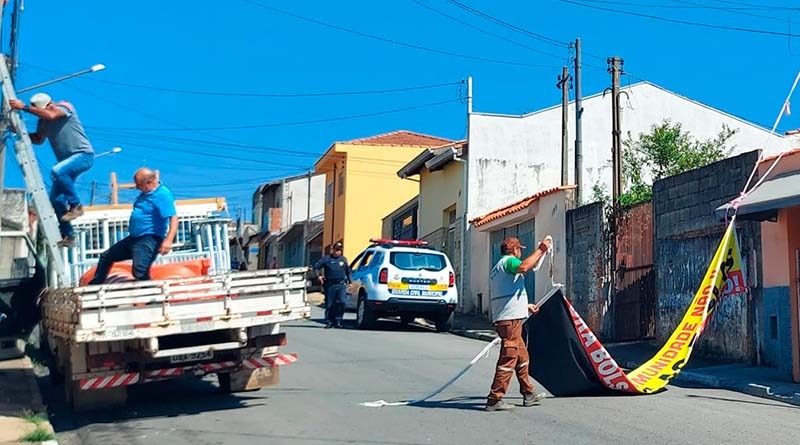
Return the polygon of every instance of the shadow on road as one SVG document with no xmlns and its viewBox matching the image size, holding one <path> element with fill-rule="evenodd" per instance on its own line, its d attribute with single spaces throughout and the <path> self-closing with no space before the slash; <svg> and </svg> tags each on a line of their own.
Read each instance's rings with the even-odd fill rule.
<svg viewBox="0 0 800 445">
<path fill-rule="evenodd" d="M 486 397 L 456 397 L 448 399 L 432 401 L 428 401 L 417 403 L 411 406 L 415 407 L 441 409 L 451 409 L 473 411 L 483 411 L 486 403 Z"/>
<path fill-rule="evenodd" d="M 221 392 L 218 386 L 207 380 L 186 379 L 152 383 L 144 385 L 135 385 L 128 388 L 128 401 L 124 407 L 79 413 L 73 413 L 66 403 L 63 385 L 54 385 L 48 377 L 38 379 L 52 425 L 57 433 L 72 431 L 91 424 L 103 424 L 129 420 L 156 418 L 177 417 L 207 412 L 254 408 L 263 405 L 269 397 L 262 392 L 257 392 L 238 394 L 228 394 Z"/>
<path fill-rule="evenodd" d="M 794 409 L 800 409 L 800 406 L 792 405 L 776 401 L 775 402 L 743 400 L 720 397 L 691 394 L 690 394 L 686 396 L 690 398 L 713 400 L 714 401 L 722 401 L 727 402 L 748 404 L 766 406 L 781 408 Z"/>
<path fill-rule="evenodd" d="M 416 323 L 404 324 L 398 319 L 380 319 L 375 322 L 374 327 L 366 331 L 408 332 L 423 332 L 427 333 L 434 332 L 434 330 Z M 313 324 L 303 323 L 292 324 L 286 325 L 292 327 L 323 328 L 327 321 L 323 318 L 309 319 Z M 355 323 L 355 320 L 345 319 L 342 324 L 342 329 L 351 330 L 359 330 Z"/>
</svg>

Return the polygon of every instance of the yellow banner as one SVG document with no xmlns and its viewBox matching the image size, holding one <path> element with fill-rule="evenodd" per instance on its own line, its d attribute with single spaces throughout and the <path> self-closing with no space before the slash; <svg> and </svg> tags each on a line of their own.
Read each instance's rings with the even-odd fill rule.
<svg viewBox="0 0 800 445">
<path fill-rule="evenodd" d="M 655 356 L 641 366 L 626 375 L 636 391 L 643 393 L 653 393 L 663 388 L 679 373 L 690 357 L 693 347 L 701 334 L 710 316 L 713 312 L 720 298 L 731 295 L 744 293 L 746 289 L 734 220 L 727 227 L 723 238 L 707 270 L 703 280 L 682 320 L 667 342 Z"/>
</svg>

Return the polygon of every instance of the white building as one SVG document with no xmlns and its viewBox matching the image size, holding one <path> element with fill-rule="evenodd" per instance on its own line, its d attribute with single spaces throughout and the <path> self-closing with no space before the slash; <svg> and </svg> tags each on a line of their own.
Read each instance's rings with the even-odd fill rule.
<svg viewBox="0 0 800 445">
<path fill-rule="evenodd" d="M 254 218 L 260 217 L 260 246 L 258 262 L 258 268 L 269 268 L 275 265 L 281 267 L 302 265 L 305 250 L 306 262 L 312 260 L 322 249 L 314 239 L 302 239 L 315 233 L 319 222 L 324 218 L 325 194 L 325 175 L 302 174 L 273 181 L 259 186 L 256 192 L 261 198 L 254 197 Z M 311 222 L 306 226 L 307 221 Z"/>
<path fill-rule="evenodd" d="M 497 210 L 561 185 L 561 105 L 522 115 L 506 115 L 472 112 L 469 117 L 467 199 L 466 217 L 468 221 L 491 214 Z M 702 140 L 715 138 L 724 124 L 739 131 L 728 142 L 734 147 L 731 156 L 763 147 L 769 134 L 768 130 L 737 117 L 680 95 L 648 82 L 642 82 L 623 89 L 629 98 L 622 97 L 622 140 L 630 133 L 635 138 L 666 119 L 679 124 L 696 138 Z M 611 191 L 611 97 L 601 93 L 583 99 L 583 188 L 580 192 L 583 204 L 591 201 L 591 186 L 600 183 Z M 465 267 L 469 283 L 464 296 L 463 310 L 487 312 L 489 306 L 488 273 L 501 240 L 496 230 L 487 230 L 493 225 L 487 224 L 482 227 L 467 226 L 470 249 L 466 249 Z M 799 140 L 779 135 L 770 140 L 765 153 L 772 154 L 794 147 Z M 569 150 L 569 184 L 574 184 L 574 103 L 570 103 Z M 534 242 L 529 247 L 529 252 L 546 233 L 539 233 L 539 224 L 535 224 L 537 230 L 530 234 Z M 557 264 L 555 281 L 565 282 L 565 267 Z M 554 234 L 557 252 L 565 242 L 555 235 L 564 232 L 562 228 Z M 547 205 L 549 211 L 563 206 L 564 198 L 559 198 L 556 204 Z"/>
</svg>

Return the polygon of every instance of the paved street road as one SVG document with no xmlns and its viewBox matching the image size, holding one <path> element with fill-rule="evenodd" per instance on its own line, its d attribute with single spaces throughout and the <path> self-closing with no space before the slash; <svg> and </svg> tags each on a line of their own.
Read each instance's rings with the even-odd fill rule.
<svg viewBox="0 0 800 445">
<path fill-rule="evenodd" d="M 447 380 L 486 344 L 482 342 L 447 334 L 437 334 L 418 326 L 402 327 L 399 323 L 385 322 L 378 331 L 324 330 L 318 322 L 306 321 L 285 327 L 290 343 L 284 350 L 299 352 L 300 361 L 283 369 L 280 386 L 250 393 L 227 396 L 219 392 L 213 379 L 140 386 L 131 392 L 131 401 L 125 409 L 78 416 L 66 413 L 54 390 L 48 396 L 60 442 L 69 445 L 155 444 L 180 445 L 277 443 L 282 444 L 323 444 L 352 443 L 388 444 L 585 443 L 797 443 L 800 408 L 726 391 L 670 386 L 669 390 L 656 396 L 546 399 L 540 407 L 518 408 L 513 413 L 488 413 L 481 411 L 497 357 L 497 349 L 435 400 L 422 406 L 370 408 L 359 406 L 361 402 L 381 399 L 405 400 L 426 394 Z M 521 403 L 516 383 L 512 383 L 512 402 Z"/>
</svg>

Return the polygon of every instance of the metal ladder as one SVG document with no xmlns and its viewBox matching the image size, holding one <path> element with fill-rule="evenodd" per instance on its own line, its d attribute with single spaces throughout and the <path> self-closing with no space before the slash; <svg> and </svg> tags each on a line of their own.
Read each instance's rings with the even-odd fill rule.
<svg viewBox="0 0 800 445">
<path fill-rule="evenodd" d="M 61 240 L 58 220 L 49 198 L 27 129 L 18 111 L 10 110 L 9 101 L 17 98 L 8 67 L 8 58 L 4 55 L 0 55 L 0 79 L 2 90 L 3 109 L 5 113 L 3 119 L 17 131 L 16 139 L 13 134 L 4 134 L 4 141 L 13 140 L 14 149 L 17 161 L 22 171 L 27 190 L 31 195 L 33 204 L 36 210 L 48 250 L 50 263 L 60 285 L 67 285 L 67 277 L 64 259 L 57 243 Z"/>
</svg>

